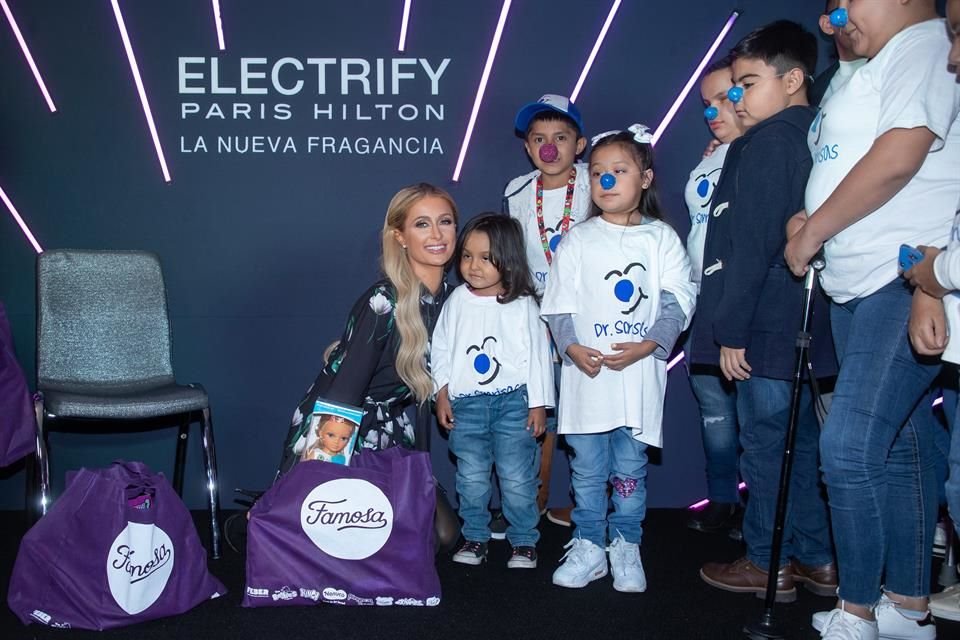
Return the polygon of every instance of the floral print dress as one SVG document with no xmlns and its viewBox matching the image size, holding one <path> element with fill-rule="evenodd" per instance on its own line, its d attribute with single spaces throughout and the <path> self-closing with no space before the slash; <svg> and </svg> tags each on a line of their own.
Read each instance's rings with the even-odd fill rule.
<svg viewBox="0 0 960 640">
<path fill-rule="evenodd" d="M 369 287 L 353 306 L 340 341 L 330 354 L 325 365 L 296 409 L 285 441 L 278 475 L 287 472 L 300 457 L 293 451 L 294 445 L 306 431 L 314 404 L 318 398 L 350 404 L 364 409 L 365 413 L 361 422 L 358 443 L 362 448 L 383 449 L 395 446 L 413 448 L 425 439 L 427 425 L 418 423 L 429 421 L 421 410 L 415 425 L 404 412 L 414 401 L 413 394 L 397 373 L 395 363 L 401 337 L 395 326 L 396 291 L 388 280 L 382 280 Z M 438 294 L 432 295 L 424 289 L 420 302 L 420 311 L 429 335 L 432 335 L 440 310 L 450 288 L 445 281 Z"/>
</svg>

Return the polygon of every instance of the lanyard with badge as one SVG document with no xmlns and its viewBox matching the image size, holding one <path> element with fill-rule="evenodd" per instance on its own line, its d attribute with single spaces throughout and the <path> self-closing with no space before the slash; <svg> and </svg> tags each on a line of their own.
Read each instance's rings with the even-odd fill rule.
<svg viewBox="0 0 960 640">
<path fill-rule="evenodd" d="M 552 255 L 549 243 L 546 236 L 546 231 L 543 213 L 543 181 L 542 174 L 537 176 L 536 189 L 536 213 L 538 228 L 542 245 L 548 266 L 552 264 Z M 576 169 L 572 167 L 567 184 L 566 195 L 565 195 L 563 216 L 558 231 L 562 238 L 569 228 L 570 224 L 575 183 L 576 179 Z"/>
</svg>

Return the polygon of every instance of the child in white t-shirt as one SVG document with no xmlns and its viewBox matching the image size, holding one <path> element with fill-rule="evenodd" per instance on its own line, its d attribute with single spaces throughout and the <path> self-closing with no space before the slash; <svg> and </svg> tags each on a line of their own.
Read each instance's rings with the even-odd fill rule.
<svg viewBox="0 0 960 640">
<path fill-rule="evenodd" d="M 813 621 L 825 638 L 936 637 L 927 608 L 931 565 L 930 551 L 937 511 L 935 424 L 925 396 L 941 367 L 911 349 L 908 332 L 924 343 L 936 344 L 938 323 L 942 332 L 943 304 L 919 290 L 912 292 L 898 274 L 897 262 L 900 244 L 943 246 L 949 241 L 952 215 L 960 193 L 960 84 L 944 62 L 950 44 L 933 0 L 888 3 L 840 0 L 840 8 L 848 11 L 848 30 L 856 54 L 870 59 L 824 104 L 807 137 L 814 161 L 806 192 L 807 218 L 786 245 L 785 260 L 796 276 L 806 272 L 810 259 L 823 247 L 827 263 L 820 280 L 831 300 L 832 329 L 841 365 L 832 406 L 820 438 L 821 463 L 829 498 L 839 574 L 839 606 Z"/>
<path fill-rule="evenodd" d="M 708 506 L 690 516 L 687 524 L 691 529 L 707 532 L 728 530 L 739 533 L 735 519 L 739 510 L 738 473 L 739 450 L 735 385 L 723 379 L 718 366 L 688 364 L 689 380 L 700 410 L 702 440 L 706 465 Z M 691 225 L 687 240 L 687 250 L 690 257 L 692 278 L 699 288 L 702 277 L 704 247 L 713 193 L 717 185 L 730 143 L 742 135 L 743 127 L 727 94 L 732 85 L 732 58 L 724 57 L 712 63 L 705 69 L 700 86 L 705 118 L 713 136 L 720 144 L 704 157 L 690 175 L 684 192 Z"/>
<path fill-rule="evenodd" d="M 554 259 L 541 310 L 564 357 L 558 429 L 573 449 L 572 483 L 576 499 L 572 518 L 576 526 L 563 563 L 553 574 L 553 584 L 579 589 L 609 572 L 605 548 L 608 538 L 615 590 L 627 592 L 645 591 L 646 582 L 639 551 L 646 506 L 647 446 L 662 446 L 661 426 L 666 379 L 666 359 L 693 312 L 696 288 L 690 277 L 690 260 L 677 234 L 663 221 L 653 184 L 652 136 L 644 125 L 635 125 L 625 132 L 612 132 L 596 137 L 590 159 L 591 192 L 596 214 L 569 231 Z M 608 516 L 608 485 L 612 485 L 613 513 Z"/>
<path fill-rule="evenodd" d="M 488 506 L 492 489 L 491 470 L 495 464 L 500 483 L 502 508 L 509 524 L 505 534 L 513 548 L 508 568 L 536 568 L 539 512 L 537 507 L 536 440 L 545 430 L 546 408 L 555 406 L 553 370 L 546 328 L 540 320 L 534 287 L 524 255 L 523 236 L 519 223 L 510 217 L 491 213 L 472 218 L 461 233 L 455 255 L 464 284 L 453 291 L 445 303 L 433 335 L 431 354 L 432 373 L 437 391 L 437 414 L 440 425 L 450 430 L 449 449 L 457 458 L 456 486 L 465 542 L 452 558 L 455 562 L 477 566 L 486 559 L 487 543 L 491 536 Z"/>
</svg>

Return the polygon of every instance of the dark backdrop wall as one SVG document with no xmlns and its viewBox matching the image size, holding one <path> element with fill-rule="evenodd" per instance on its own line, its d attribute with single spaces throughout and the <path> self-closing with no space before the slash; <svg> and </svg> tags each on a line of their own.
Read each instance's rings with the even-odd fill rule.
<svg viewBox="0 0 960 640">
<path fill-rule="evenodd" d="M 501 5 L 500 1 L 414 0 L 405 53 L 396 52 L 403 2 L 396 0 L 333 2 L 221 0 L 226 50 L 218 51 L 211 3 L 194 0 L 124 0 L 121 4 L 173 180 L 164 182 L 108 0 L 9 0 L 59 110 L 51 115 L 8 27 L 0 23 L 0 182 L 45 248 L 144 248 L 160 254 L 166 275 L 178 380 L 202 382 L 210 393 L 219 452 L 223 504 L 230 507 L 233 487 L 264 488 L 270 483 L 291 411 L 318 369 L 324 346 L 337 336 L 354 297 L 378 274 L 379 231 L 388 200 L 398 188 L 416 181 L 430 181 L 451 190 L 465 218 L 498 207 L 505 181 L 531 168 L 511 125 L 517 107 L 548 92 L 570 94 L 611 4 L 607 1 L 527 0 L 513 2 L 459 184 L 450 181 Z M 667 2 L 624 1 L 579 98 L 588 135 L 640 121 L 656 127 L 735 5 L 731 0 Z M 682 367 L 675 368 L 668 383 L 664 449 L 649 478 L 651 506 L 682 506 L 704 495 L 703 461 L 695 405 Z M 0 213 L 0 297 L 11 317 L 18 354 L 30 380 L 35 374 L 35 252 L 5 211 Z M 50 437 L 56 487 L 68 468 L 106 464 L 117 458 L 139 459 L 170 473 L 175 431 L 168 429 L 131 435 L 55 433 Z M 685 237 L 688 227 L 681 189 L 709 137 L 695 90 L 657 146 L 658 183 L 674 227 Z M 741 0 L 741 16 L 721 51 L 757 25 L 782 17 L 816 28 L 821 0 Z M 22 508 L 24 471 L 15 466 L 0 476 L 0 508 Z M 194 433 L 188 467 L 186 500 L 194 507 L 202 506 L 200 450 Z M 436 437 L 433 456 L 438 476 L 452 489 L 452 470 L 444 439 Z M 554 477 L 565 486 L 566 466 L 558 463 Z"/>
</svg>

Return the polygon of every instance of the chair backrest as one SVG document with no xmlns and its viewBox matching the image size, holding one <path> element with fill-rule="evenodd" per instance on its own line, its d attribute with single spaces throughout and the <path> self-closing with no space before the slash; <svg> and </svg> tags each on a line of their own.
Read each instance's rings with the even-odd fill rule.
<svg viewBox="0 0 960 640">
<path fill-rule="evenodd" d="M 171 341 L 165 289 L 159 259 L 154 253 L 138 251 L 49 250 L 39 255 L 37 266 L 37 356 L 38 388 L 68 390 L 73 386 L 106 385 L 150 386 L 172 382 Z"/>
</svg>

